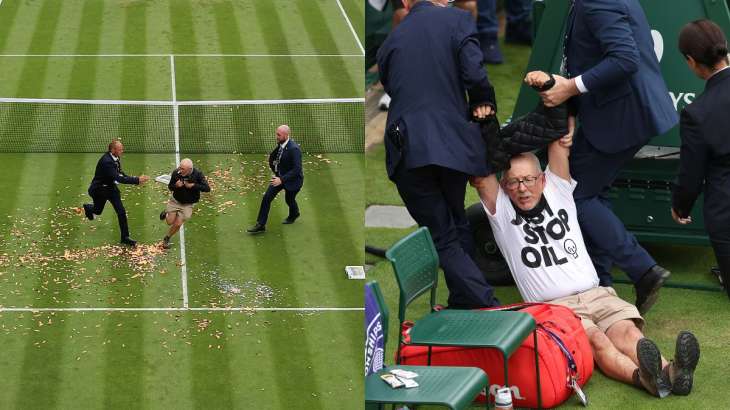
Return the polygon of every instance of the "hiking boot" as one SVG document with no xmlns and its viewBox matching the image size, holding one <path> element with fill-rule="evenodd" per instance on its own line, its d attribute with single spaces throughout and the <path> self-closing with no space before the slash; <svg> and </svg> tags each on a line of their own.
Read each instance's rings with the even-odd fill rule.
<svg viewBox="0 0 730 410">
<path fill-rule="evenodd" d="M 668 379 L 671 383 L 671 390 L 674 395 L 688 395 L 691 391 L 693 383 L 693 374 L 699 360 L 700 352 L 699 344 L 695 336 L 690 331 L 681 331 L 677 337 L 674 358 L 665 369 Z"/>
<path fill-rule="evenodd" d="M 162 245 L 163 249 L 170 249 L 171 245 L 170 242 L 170 238 L 166 236 L 163 239 Z"/>
<path fill-rule="evenodd" d="M 166 211 L 162 211 L 159 217 L 161 221 L 162 221 L 166 219 L 167 213 Z"/>
<path fill-rule="evenodd" d="M 660 398 L 663 398 L 669 395 L 671 391 L 671 386 L 665 374 L 662 370 L 662 363 L 660 351 L 654 342 L 646 338 L 642 338 L 637 343 L 637 355 L 639 363 L 639 367 L 634 375 L 634 383 L 643 387 L 650 393 Z"/>
<path fill-rule="evenodd" d="M 672 273 L 658 265 L 655 265 L 647 271 L 639 281 L 634 284 L 637 297 L 635 305 L 642 316 L 654 305 L 658 297 L 658 292 Z"/>
</svg>

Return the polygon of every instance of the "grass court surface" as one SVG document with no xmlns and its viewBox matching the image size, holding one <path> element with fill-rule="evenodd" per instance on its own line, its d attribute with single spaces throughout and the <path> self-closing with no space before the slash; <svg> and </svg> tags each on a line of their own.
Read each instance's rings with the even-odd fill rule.
<svg viewBox="0 0 730 410">
<path fill-rule="evenodd" d="M 161 183 L 121 187 L 133 238 L 141 242 L 136 250 L 118 247 L 118 221 L 109 203 L 99 220 L 87 221 L 74 209 L 90 199 L 86 193 L 97 160 L 108 144 L 105 139 L 94 153 L 0 153 L 4 171 L 0 177 L 3 196 L 0 207 L 0 371 L 7 383 L 0 393 L 1 408 L 241 408 L 338 409 L 362 402 L 362 281 L 347 281 L 343 266 L 362 263 L 364 157 L 357 153 L 306 153 L 304 157 L 305 186 L 298 197 L 302 216 L 294 225 L 280 225 L 287 212 L 282 196 L 273 205 L 266 234 L 251 238 L 244 229 L 253 223 L 270 174 L 265 153 L 225 154 L 179 152 L 179 157 L 190 156 L 212 185 L 184 229 L 185 238 L 173 237 L 173 248 L 165 253 L 155 246 L 168 229 L 157 217 L 169 195 Z M 1 0 L 0 11 L 0 98 L 178 101 L 362 98 L 363 1 L 359 0 L 296 0 L 280 2 L 245 0 L 48 0 Z M 132 175 L 169 173 L 176 165 L 176 153 L 126 153 L 123 158 L 124 171 Z M 60 127 L 82 131 L 75 137 L 79 146 L 95 141 L 96 118 L 78 120 L 63 114 Z M 272 150 L 278 116 L 260 120 L 272 123 L 264 145 Z M 144 135 L 160 131 L 149 120 L 133 130 Z M 134 124 L 135 116 L 121 110 L 118 119 Z M 36 145 L 45 143 L 43 136 L 30 135 Z"/>
</svg>

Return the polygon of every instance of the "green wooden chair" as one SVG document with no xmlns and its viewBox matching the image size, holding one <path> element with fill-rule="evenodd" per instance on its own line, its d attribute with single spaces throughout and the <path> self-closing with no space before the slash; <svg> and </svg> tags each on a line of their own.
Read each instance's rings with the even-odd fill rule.
<svg viewBox="0 0 730 410">
<path fill-rule="evenodd" d="M 535 366 L 538 390 L 538 407 L 541 408 L 541 403 L 537 333 L 534 319 L 527 313 L 509 311 L 447 310 L 435 311 L 436 295 L 439 262 L 438 255 L 427 227 L 422 227 L 399 241 L 386 252 L 386 256 L 392 264 L 400 290 L 399 305 L 399 320 L 401 327 L 406 318 L 406 310 L 409 304 L 425 293 L 430 293 L 430 301 L 431 313 L 416 321 L 410 331 L 410 344 L 428 346 L 428 365 L 431 363 L 432 346 L 458 346 L 474 348 L 496 348 L 502 353 L 504 360 L 504 374 L 505 386 L 509 386 L 508 379 L 508 359 L 532 332 L 535 346 Z M 400 334 L 398 350 L 398 363 L 400 360 L 400 349 L 404 338 Z"/>
<path fill-rule="evenodd" d="M 393 389 L 380 378 L 381 374 L 389 372 L 390 368 L 385 368 L 378 372 L 367 377 L 365 383 L 365 397 L 366 409 L 382 409 L 385 404 L 436 405 L 446 406 L 451 409 L 464 409 L 470 406 L 479 393 L 484 389 L 489 387 L 488 377 L 481 369 L 474 367 L 407 366 L 393 366 L 397 368 L 415 372 L 419 375 L 415 380 L 419 383 L 419 387 L 408 389 L 403 388 Z M 387 343 L 389 313 L 377 283 L 373 281 L 366 284 L 376 297 L 383 325 L 384 342 Z"/>
</svg>

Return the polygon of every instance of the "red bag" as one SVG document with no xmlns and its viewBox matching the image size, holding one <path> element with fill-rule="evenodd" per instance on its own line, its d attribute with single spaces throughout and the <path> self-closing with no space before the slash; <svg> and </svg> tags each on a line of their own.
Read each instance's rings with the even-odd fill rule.
<svg viewBox="0 0 730 410">
<path fill-rule="evenodd" d="M 593 370 L 593 358 L 590 344 L 579 318 L 567 307 L 543 303 L 530 304 L 526 303 L 500 307 L 495 310 L 517 310 L 531 314 L 535 319 L 538 330 L 538 348 L 542 406 L 548 408 L 558 406 L 569 398 L 573 392 L 569 385 L 571 375 L 575 377 L 578 385 L 583 386 L 591 377 Z M 464 366 L 472 366 L 482 368 L 488 375 L 490 383 L 490 400 L 494 401 L 496 390 L 504 384 L 504 370 L 502 354 L 498 350 L 487 348 L 432 347 L 431 365 Z M 538 403 L 533 336 L 529 335 L 508 360 L 508 374 L 514 407 L 536 408 Z M 408 330 L 411 327 L 404 324 L 404 342 L 401 349 L 401 365 L 427 365 L 428 347 L 409 345 Z M 486 398 L 484 391 L 477 400 L 483 403 Z"/>
</svg>

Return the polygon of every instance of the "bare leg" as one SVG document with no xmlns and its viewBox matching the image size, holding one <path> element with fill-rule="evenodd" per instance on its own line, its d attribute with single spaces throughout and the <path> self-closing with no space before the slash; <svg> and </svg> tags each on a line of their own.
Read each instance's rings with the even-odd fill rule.
<svg viewBox="0 0 730 410">
<path fill-rule="evenodd" d="M 587 334 L 592 348 L 595 362 L 602 372 L 607 376 L 613 379 L 621 381 L 628 384 L 633 384 L 633 375 L 638 366 L 627 356 L 618 350 L 607 336 L 598 328 L 595 327 L 587 330 Z"/>
<path fill-rule="evenodd" d="M 170 228 L 168 232 L 167 237 L 171 237 L 177 233 L 184 222 L 182 216 L 177 214 L 178 213 L 174 213 L 174 219 L 171 223 L 167 222 L 170 224 Z M 170 219 L 169 215 L 171 214 L 168 214 L 168 220 Z"/>
<path fill-rule="evenodd" d="M 637 356 L 636 348 L 638 340 L 644 338 L 643 333 L 636 326 L 632 320 L 622 320 L 612 325 L 606 332 L 606 335 L 611 342 L 620 352 L 627 356 L 638 366 L 639 362 Z M 662 355 L 662 368 L 664 368 L 668 363 L 666 359 Z"/>
</svg>

